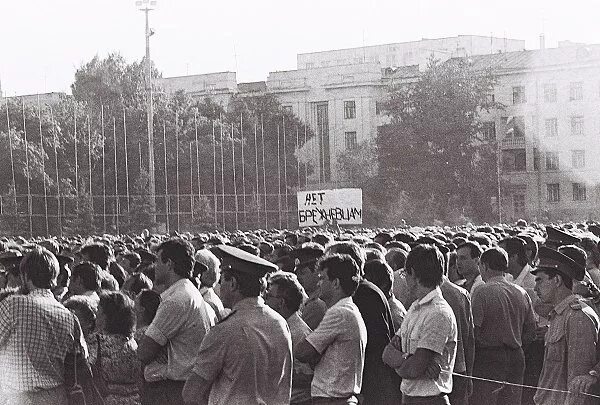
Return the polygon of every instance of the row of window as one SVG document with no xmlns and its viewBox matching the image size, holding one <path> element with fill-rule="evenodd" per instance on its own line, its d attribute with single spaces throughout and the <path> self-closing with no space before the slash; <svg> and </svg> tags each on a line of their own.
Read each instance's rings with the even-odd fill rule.
<svg viewBox="0 0 600 405">
<path fill-rule="evenodd" d="M 569 88 L 569 100 L 572 101 L 583 100 L 584 91 L 583 82 L 580 81 L 576 82 L 571 82 Z M 544 102 L 549 103 L 553 103 L 557 102 L 557 88 L 555 83 L 548 83 L 543 85 Z M 527 102 L 526 90 L 526 86 L 512 86 L 512 100 L 513 104 L 522 104 Z"/>
<path fill-rule="evenodd" d="M 504 171 L 526 171 L 526 150 L 522 148 L 520 149 L 510 149 L 502 151 L 502 166 Z M 533 148 L 533 162 L 534 170 L 540 170 L 541 166 L 541 159 L 544 158 L 545 170 L 560 170 L 560 160 L 558 152 L 550 151 L 546 152 L 542 155 L 538 148 Z M 586 164 L 585 154 L 585 150 L 571 150 L 571 168 L 578 169 L 585 168 Z"/>
<path fill-rule="evenodd" d="M 506 136 L 517 138 L 525 136 L 525 117 L 521 116 L 516 116 L 514 117 L 502 117 L 501 119 L 506 127 Z M 580 115 L 570 117 L 570 135 L 579 137 L 584 136 L 585 132 L 584 117 Z M 548 138 L 554 138 L 558 137 L 558 118 L 548 118 L 544 120 L 544 131 L 543 135 Z M 482 122 L 481 135 L 484 140 L 492 140 L 496 138 L 496 126 L 494 121 Z"/>
<path fill-rule="evenodd" d="M 572 183 L 572 201 L 587 201 L 587 194 L 586 185 L 583 183 Z M 546 183 L 547 189 L 547 202 L 561 202 L 561 192 L 559 183 Z"/>
</svg>

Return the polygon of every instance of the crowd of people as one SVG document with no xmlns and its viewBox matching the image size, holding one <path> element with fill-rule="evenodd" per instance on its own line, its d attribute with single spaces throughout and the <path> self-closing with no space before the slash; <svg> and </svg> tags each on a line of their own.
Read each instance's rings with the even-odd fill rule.
<svg viewBox="0 0 600 405">
<path fill-rule="evenodd" d="M 529 224 L 521 220 L 516 225 L 445 227 L 404 227 L 392 229 L 339 229 L 315 228 L 159 235 L 155 234 L 48 238 L 0 237 L 0 405 L 74 404 L 374 404 L 516 405 L 600 404 L 600 246 L 600 225 L 591 222 L 554 225 Z"/>
</svg>

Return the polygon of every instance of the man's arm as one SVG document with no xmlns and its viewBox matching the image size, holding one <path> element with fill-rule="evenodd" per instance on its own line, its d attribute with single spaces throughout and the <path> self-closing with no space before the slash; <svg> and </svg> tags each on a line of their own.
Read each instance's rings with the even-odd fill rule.
<svg viewBox="0 0 600 405">
<path fill-rule="evenodd" d="M 395 335 L 385 348 L 383 352 L 382 357 L 383 362 L 392 368 L 396 369 L 398 367 L 404 362 L 409 355 L 401 351 L 401 340 L 399 336 Z"/>
<path fill-rule="evenodd" d="M 568 365 L 567 378 L 568 386 L 578 390 L 586 391 L 590 388 L 587 386 L 590 381 L 588 372 L 596 366 L 596 346 L 598 333 L 592 320 L 587 317 L 582 311 L 577 311 L 568 321 L 567 325 L 568 359 Z M 570 399 L 572 404 L 584 404 L 586 396 L 579 396 Z"/>
<path fill-rule="evenodd" d="M 436 364 L 435 363 L 434 357 L 436 353 L 428 349 L 418 348 L 414 354 L 415 355 L 408 356 L 399 366 L 395 368 L 396 372 L 401 378 L 416 379 L 426 377 L 426 372 L 431 368 L 435 368 Z"/>
<path fill-rule="evenodd" d="M 148 336 L 144 335 L 141 340 L 138 346 L 137 351 L 137 356 L 143 365 L 147 364 L 154 360 L 157 356 L 162 346 Z"/>
<path fill-rule="evenodd" d="M 294 351 L 294 358 L 301 362 L 309 364 L 314 367 L 314 365 L 318 363 L 321 357 L 321 355 L 305 338 L 299 343 Z"/>
<path fill-rule="evenodd" d="M 185 384 L 182 392 L 182 396 L 185 404 L 196 405 L 203 405 L 208 404 L 209 396 L 212 384 L 212 382 L 210 382 L 195 373 L 193 373 L 187 380 Z"/>
</svg>

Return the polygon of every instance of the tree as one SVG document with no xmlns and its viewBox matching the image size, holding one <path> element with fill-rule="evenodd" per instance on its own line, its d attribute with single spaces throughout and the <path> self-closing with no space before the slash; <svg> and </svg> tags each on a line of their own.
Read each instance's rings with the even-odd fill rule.
<svg viewBox="0 0 600 405">
<path fill-rule="evenodd" d="M 492 220 L 491 196 L 496 195 L 496 161 L 495 144 L 480 140 L 481 125 L 478 118 L 480 111 L 503 107 L 499 104 L 491 101 L 489 96 L 497 82 L 491 70 L 475 71 L 466 58 L 451 59 L 443 63 L 431 58 L 427 69 L 416 83 L 391 86 L 384 109 L 390 118 L 390 123 L 380 127 L 377 137 L 379 156 L 379 179 L 382 187 L 397 193 L 404 192 L 414 208 L 411 220 L 422 223 L 432 223 L 436 220 L 455 222 L 466 216 L 481 221 Z"/>
</svg>

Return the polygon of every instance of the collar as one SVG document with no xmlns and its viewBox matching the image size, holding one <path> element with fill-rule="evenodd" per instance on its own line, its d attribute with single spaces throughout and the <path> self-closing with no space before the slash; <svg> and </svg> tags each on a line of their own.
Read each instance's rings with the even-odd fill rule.
<svg viewBox="0 0 600 405">
<path fill-rule="evenodd" d="M 50 289 L 47 289 L 37 288 L 32 290 L 26 295 L 40 297 L 50 298 L 50 297 L 55 299 L 54 295 Z"/>
<path fill-rule="evenodd" d="M 433 301 L 438 298 L 442 298 L 443 297 L 440 289 L 438 285 L 437 287 L 424 296 L 424 297 L 417 301 L 412 304 L 416 307 L 418 307 L 423 306 Z"/>
<path fill-rule="evenodd" d="M 170 286 L 159 295 L 161 295 L 161 299 L 164 299 L 168 297 L 173 294 L 176 290 L 182 287 L 186 284 L 189 283 L 193 285 L 190 280 L 183 278 L 177 281 Z"/>
<path fill-rule="evenodd" d="M 550 316 L 554 314 L 558 315 L 562 313 L 569 307 L 571 303 L 578 300 L 578 296 L 574 294 L 571 294 L 565 298 L 554 307 L 550 313 Z"/>
<path fill-rule="evenodd" d="M 507 281 L 504 275 L 500 276 L 494 276 L 487 280 L 486 283 L 493 282 L 505 282 Z"/>
<path fill-rule="evenodd" d="M 353 303 L 353 301 L 352 296 L 350 296 L 342 298 L 335 303 L 331 308 L 338 306 L 341 306 L 346 305 L 349 303 Z"/>
<path fill-rule="evenodd" d="M 235 311 L 257 307 L 261 307 L 265 306 L 264 300 L 263 298 L 259 296 L 260 297 L 250 297 L 244 298 L 233 305 L 232 312 Z"/>
</svg>

